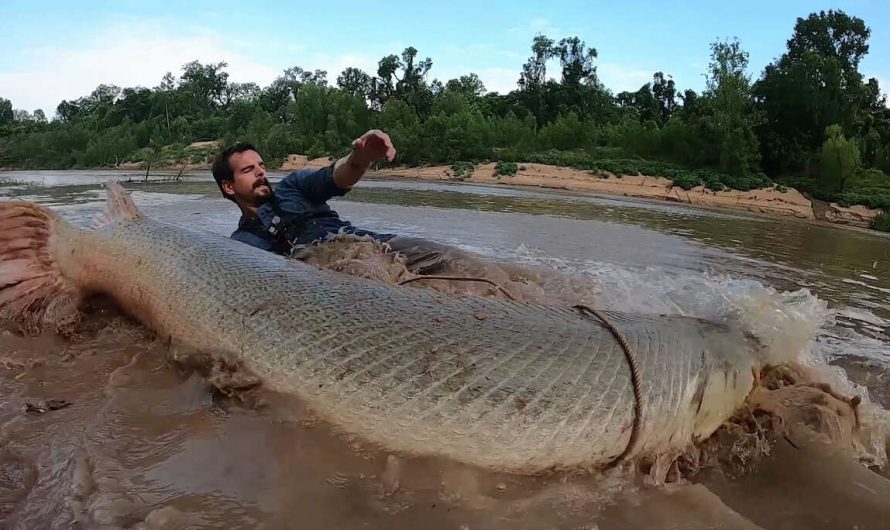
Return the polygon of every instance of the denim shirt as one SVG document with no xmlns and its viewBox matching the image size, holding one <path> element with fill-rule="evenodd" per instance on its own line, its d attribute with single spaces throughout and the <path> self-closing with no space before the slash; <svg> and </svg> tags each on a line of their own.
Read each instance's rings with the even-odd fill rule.
<svg viewBox="0 0 890 530">
<path fill-rule="evenodd" d="M 327 203 L 328 199 L 345 195 L 348 191 L 337 186 L 333 179 L 334 164 L 320 169 L 305 169 L 293 172 L 280 181 L 272 190 L 278 204 L 281 223 L 298 223 L 304 225 L 300 235 L 295 242 L 296 245 L 311 245 L 339 232 L 352 233 L 358 235 L 369 235 L 384 242 L 395 236 L 388 234 L 379 234 L 355 228 L 347 221 L 340 219 L 338 215 Z M 276 237 L 268 232 L 276 213 L 271 203 L 266 203 L 257 208 L 256 217 L 241 217 L 236 230 L 232 233 L 231 238 L 267 251 L 275 251 Z"/>
</svg>

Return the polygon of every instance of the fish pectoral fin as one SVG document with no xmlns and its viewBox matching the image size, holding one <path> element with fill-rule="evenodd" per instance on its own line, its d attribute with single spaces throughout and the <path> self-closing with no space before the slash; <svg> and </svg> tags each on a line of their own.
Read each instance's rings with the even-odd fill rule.
<svg viewBox="0 0 890 530">
<path fill-rule="evenodd" d="M 244 401 L 246 392 L 259 388 L 262 384 L 262 380 L 254 371 L 247 367 L 237 354 L 226 350 L 198 349 L 180 346 L 171 347 L 170 356 L 173 361 L 185 368 L 195 370 L 205 378 L 211 386 L 224 395 Z"/>
</svg>

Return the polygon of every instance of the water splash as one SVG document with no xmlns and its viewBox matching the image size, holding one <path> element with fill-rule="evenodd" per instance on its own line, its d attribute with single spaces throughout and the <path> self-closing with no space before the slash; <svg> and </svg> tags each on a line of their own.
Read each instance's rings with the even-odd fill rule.
<svg viewBox="0 0 890 530">
<path fill-rule="evenodd" d="M 809 290 L 779 291 L 756 280 L 734 278 L 724 274 L 714 275 L 708 273 L 664 267 L 644 267 L 598 262 L 573 262 L 543 256 L 521 246 L 516 253 L 524 262 L 546 266 L 572 276 L 582 275 L 588 278 L 588 285 L 579 289 L 577 280 L 572 286 L 580 296 L 595 297 L 594 304 L 599 307 L 637 313 L 681 315 L 740 325 L 757 336 L 769 348 L 769 359 L 774 362 L 796 361 L 810 348 L 820 329 L 831 323 L 832 312 L 825 301 L 820 299 Z"/>
<path fill-rule="evenodd" d="M 639 313 L 684 315 L 739 325 L 756 335 L 767 347 L 767 361 L 774 363 L 797 363 L 808 368 L 818 381 L 828 383 L 835 391 L 848 396 L 857 396 L 862 400 L 858 410 L 861 423 L 856 454 L 860 461 L 883 467 L 887 462 L 887 445 L 890 441 L 890 413 L 873 400 L 868 388 L 853 381 L 842 367 L 832 365 L 830 361 L 855 355 L 874 360 L 882 360 L 886 369 L 890 371 L 890 355 L 884 342 L 864 336 L 853 329 L 838 326 L 838 320 L 853 319 L 875 326 L 887 324 L 881 317 L 845 308 L 834 308 L 806 288 L 793 291 L 780 291 L 759 281 L 664 267 L 641 267 L 598 262 L 576 262 L 544 256 L 524 246 L 515 251 L 515 258 L 533 266 L 545 266 L 563 276 L 576 278 L 571 284 L 574 296 L 591 299 L 597 307 Z M 543 290 L 559 285 L 558 281 L 550 280 Z M 579 281 L 577 277 L 586 277 L 587 281 Z"/>
</svg>

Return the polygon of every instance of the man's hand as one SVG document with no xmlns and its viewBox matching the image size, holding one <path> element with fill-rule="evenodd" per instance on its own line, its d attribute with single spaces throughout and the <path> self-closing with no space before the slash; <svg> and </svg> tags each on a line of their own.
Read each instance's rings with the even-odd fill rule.
<svg viewBox="0 0 890 530">
<path fill-rule="evenodd" d="M 353 164 L 366 169 L 373 163 L 384 158 L 388 161 L 392 161 L 396 154 L 396 150 L 393 145 L 390 138 L 386 133 L 375 129 L 367 132 L 359 138 L 352 142 L 353 152 L 350 157 Z"/>
<path fill-rule="evenodd" d="M 361 178 L 368 169 L 372 163 L 384 159 L 391 161 L 395 158 L 396 150 L 387 134 L 377 129 L 367 132 L 353 142 L 351 154 L 337 161 L 333 175 L 334 181 L 339 188 L 347 190 L 352 188 Z"/>
</svg>

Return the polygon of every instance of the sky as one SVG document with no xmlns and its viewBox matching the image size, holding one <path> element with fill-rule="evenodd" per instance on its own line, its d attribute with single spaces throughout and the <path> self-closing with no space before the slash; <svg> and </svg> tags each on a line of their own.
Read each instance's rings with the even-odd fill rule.
<svg viewBox="0 0 890 530">
<path fill-rule="evenodd" d="M 883 0 L 789 0 L 722 2 L 692 0 L 630 1 L 519 0 L 422 2 L 416 0 L 287 2 L 278 0 L 191 2 L 125 0 L 111 1 L 0 1 L 4 26 L 0 39 L 0 96 L 12 101 L 14 108 L 32 111 L 41 107 L 50 118 L 61 101 L 88 95 L 98 84 L 155 87 L 168 70 L 178 77 L 184 64 L 196 59 L 204 63 L 226 61 L 231 81 L 267 85 L 290 66 L 326 70 L 331 84 L 345 67 L 354 66 L 374 75 L 379 59 L 412 46 L 434 62 L 429 77 L 445 81 L 474 71 L 489 90 L 504 93 L 514 89 L 534 35 L 540 32 L 556 40 L 576 35 L 598 51 L 597 67 L 600 80 L 614 92 L 639 89 L 658 70 L 672 76 L 679 89 L 703 89 L 711 41 L 736 37 L 750 55 L 749 72 L 755 77 L 783 52 L 797 18 L 819 10 L 838 9 L 863 19 L 871 30 L 870 51 L 859 67 L 863 75 L 879 79 L 883 92 L 890 92 L 890 3 Z M 547 71 L 558 76 L 558 64 Z"/>
</svg>

